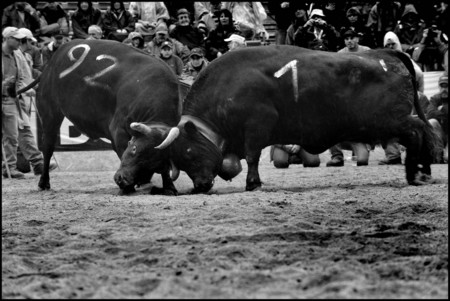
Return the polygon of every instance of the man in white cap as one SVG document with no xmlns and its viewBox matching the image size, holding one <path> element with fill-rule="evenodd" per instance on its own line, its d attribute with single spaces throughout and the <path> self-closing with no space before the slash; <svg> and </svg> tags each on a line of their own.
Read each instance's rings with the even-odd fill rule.
<svg viewBox="0 0 450 301">
<path fill-rule="evenodd" d="M 230 51 L 232 50 L 236 50 L 241 48 L 246 47 L 245 38 L 242 36 L 236 34 L 232 34 L 227 38 L 223 40 L 226 42 L 228 42 L 228 47 Z"/>
<path fill-rule="evenodd" d="M 19 28 L 18 31 L 27 37 L 21 40 L 20 49 L 29 62 L 32 69 L 33 78 L 37 78 L 40 75 L 43 64 L 41 51 L 35 46 L 31 43 L 36 43 L 37 41 L 30 30 L 26 28 Z"/>
<path fill-rule="evenodd" d="M 4 177 L 19 178 L 23 178 L 24 174 L 17 170 L 17 149 L 19 145 L 25 157 L 32 164 L 35 175 L 42 174 L 43 168 L 43 158 L 42 153 L 38 150 L 29 122 L 29 116 L 26 112 L 24 106 L 24 102 L 18 101 L 24 97 L 21 95 L 17 95 L 16 91 L 26 86 L 32 81 L 31 70 L 25 57 L 19 49 L 20 41 L 27 37 L 15 27 L 6 27 L 2 33 L 3 38 L 2 49 L 2 136 L 2 150 L 4 153 L 4 164 L 2 164 L 2 173 Z M 32 88 L 25 93 L 25 96 L 29 96 L 35 93 Z M 54 164 L 50 169 L 57 168 Z"/>
</svg>

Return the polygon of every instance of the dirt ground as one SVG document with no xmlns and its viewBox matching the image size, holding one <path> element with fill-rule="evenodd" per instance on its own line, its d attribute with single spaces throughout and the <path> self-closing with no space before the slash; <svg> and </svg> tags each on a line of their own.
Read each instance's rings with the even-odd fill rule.
<svg viewBox="0 0 450 301">
<path fill-rule="evenodd" d="M 314 169 L 292 164 L 288 169 L 274 169 L 268 158 L 268 149 L 264 150 L 260 165 L 260 173 L 263 186 L 261 190 L 245 193 L 246 164 L 243 160 L 243 172 L 230 183 L 217 178 L 211 193 L 191 196 L 192 183 L 183 171 L 175 184 L 181 194 L 177 197 L 153 196 L 148 194 L 152 185 L 162 186 L 159 175 L 131 196 L 120 196 L 112 177 L 120 162 L 113 151 L 56 153 L 60 168 L 51 173 L 51 191 L 38 192 L 38 178 L 28 173 L 25 180 L 2 180 L 2 298 L 407 298 L 448 298 L 448 164 L 431 165 L 436 183 L 418 187 L 406 185 L 404 166 L 378 166 L 377 161 L 383 157 L 383 151 L 377 147 L 371 154 L 369 166 L 356 167 L 352 161 L 346 161 L 344 167 L 324 167 L 329 153 L 321 154 L 321 166 Z"/>
</svg>

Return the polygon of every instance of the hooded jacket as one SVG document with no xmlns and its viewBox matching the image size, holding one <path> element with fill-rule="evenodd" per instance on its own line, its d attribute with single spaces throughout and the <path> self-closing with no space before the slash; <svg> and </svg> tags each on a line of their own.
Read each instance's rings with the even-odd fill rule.
<svg viewBox="0 0 450 301">
<path fill-rule="evenodd" d="M 394 49 L 398 51 L 403 52 L 398 36 L 394 33 L 394 32 L 390 31 L 385 34 L 383 41 L 383 47 L 384 47 L 389 43 L 393 43 L 395 44 Z M 415 70 L 416 76 L 416 81 L 418 90 L 423 93 L 424 91 L 424 77 L 423 72 L 419 66 L 412 60 L 410 56 L 406 53 L 410 58 Z"/>
<path fill-rule="evenodd" d="M 413 4 L 407 4 L 405 8 L 401 18 L 401 22 L 397 25 L 394 31 L 398 36 L 402 46 L 403 51 L 407 52 L 411 54 L 414 47 L 418 46 L 423 36 L 423 32 L 425 25 L 423 21 L 420 18 Z M 413 15 L 415 19 L 411 24 L 407 22 L 409 16 Z"/>
</svg>

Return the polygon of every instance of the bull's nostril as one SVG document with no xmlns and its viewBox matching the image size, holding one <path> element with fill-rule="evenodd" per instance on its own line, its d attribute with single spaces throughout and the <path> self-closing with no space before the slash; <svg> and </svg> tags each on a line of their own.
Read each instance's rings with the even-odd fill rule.
<svg viewBox="0 0 450 301">
<path fill-rule="evenodd" d="M 119 184 L 122 183 L 122 176 L 120 174 L 116 174 L 115 177 L 116 184 L 117 183 Z"/>
</svg>

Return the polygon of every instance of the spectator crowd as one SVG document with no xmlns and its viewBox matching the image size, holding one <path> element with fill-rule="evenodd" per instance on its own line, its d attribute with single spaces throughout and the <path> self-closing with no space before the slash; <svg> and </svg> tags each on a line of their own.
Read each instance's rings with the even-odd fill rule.
<svg viewBox="0 0 450 301">
<path fill-rule="evenodd" d="M 165 61 L 180 79 L 192 82 L 209 63 L 229 51 L 252 45 L 294 45 L 319 51 L 342 52 L 358 52 L 379 48 L 391 48 L 407 53 L 416 66 L 418 86 L 423 88 L 423 71 L 445 71 L 448 75 L 448 1 L 389 0 L 371 1 L 272 1 L 265 2 L 204 2 L 182 1 L 148 2 L 129 2 L 111 1 L 108 7 L 99 8 L 99 2 L 86 1 L 70 2 L 12 2 L 8 5 L 2 4 L 3 61 L 2 66 L 11 61 L 13 53 L 20 51 L 30 70 L 30 80 L 38 76 L 53 54 L 61 45 L 72 39 L 101 39 L 114 40 L 142 50 Z M 16 170 L 14 149 L 21 146 L 16 129 L 5 134 L 5 129 L 13 127 L 14 120 L 6 126 L 3 122 L 2 135 L 3 144 L 9 146 L 6 160 L 11 163 L 12 170 Z M 442 127 L 446 119 L 438 113 L 447 110 L 447 96 L 443 96 L 436 105 L 427 99 L 422 102 L 424 111 Z M 301 150 L 301 146 L 273 146 L 299 158 L 290 160 L 300 162 L 310 166 L 317 166 L 318 158 Z M 4 103 L 11 103 L 11 97 L 16 97 L 8 87 L 18 84 L 10 77 L 17 76 L 17 69 L 10 67 L 8 75 L 2 74 L 2 109 Z M 400 159 L 400 147 L 394 140 L 385 145 L 386 157 L 383 164 L 398 164 Z M 354 142 L 350 147 L 359 158 L 358 165 L 367 165 L 371 146 Z M 341 144 L 330 149 L 333 158 L 326 166 L 343 166 Z M 270 17 L 276 24 L 274 43 L 265 25 Z M 28 161 L 35 162 L 37 173 L 40 172 L 41 159 L 37 153 L 29 156 Z M 439 87 L 448 85 L 448 78 L 438 82 Z M 287 166 L 283 163 L 276 162 L 276 166 Z M 67 3 L 73 3 L 72 9 L 68 9 Z M 17 46 L 10 39 L 19 40 Z M 288 160 L 284 152 L 282 160 Z"/>
</svg>

